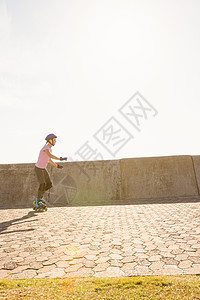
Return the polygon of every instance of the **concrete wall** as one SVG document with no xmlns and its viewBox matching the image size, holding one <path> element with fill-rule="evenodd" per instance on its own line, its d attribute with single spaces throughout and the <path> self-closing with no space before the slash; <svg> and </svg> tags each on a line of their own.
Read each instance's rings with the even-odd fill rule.
<svg viewBox="0 0 200 300">
<path fill-rule="evenodd" d="M 45 197 L 52 206 L 79 205 L 88 203 L 88 205 L 92 203 L 103 204 L 109 199 L 110 201 L 120 199 L 121 184 L 120 171 L 120 160 L 112 160 L 110 161 L 100 161 L 80 162 L 58 163 L 64 166 L 62 170 L 55 168 L 49 164 L 47 168 L 53 183 L 53 188 L 46 192 Z M 9 164 L 5 165 L 0 165 L 0 181 L 1 185 L 0 202 L 0 207 L 31 207 L 34 200 L 37 195 L 38 184 L 34 169 L 34 164 Z"/>
<path fill-rule="evenodd" d="M 63 171 L 50 165 L 47 167 L 53 182 L 53 188 L 44 195 L 50 206 L 83 205 L 97 204 L 96 205 L 116 203 L 118 199 L 120 204 L 126 199 L 134 200 L 135 199 L 143 199 L 184 196 L 198 196 L 200 185 L 200 156 L 170 156 L 166 157 L 134 158 L 115 160 L 100 161 L 78 162 L 71 162 L 61 163 L 64 167 Z M 8 164 L 6 165 L 0 165 L 0 181 L 1 185 L 0 194 L 0 207 L 31 207 L 33 201 L 37 195 L 38 185 L 37 179 L 34 170 L 34 164 Z"/>
<path fill-rule="evenodd" d="M 37 178 L 33 171 L 33 164 L 9 164 L 5 165 L 0 165 L 0 207 L 11 207 L 24 206 L 26 207 L 30 205 L 35 194 L 38 188 Z"/>
<path fill-rule="evenodd" d="M 194 196 L 198 195 L 198 191 L 192 159 L 190 156 L 172 156 L 170 157 L 162 157 L 144 158 L 122 159 L 121 162 L 122 190 L 122 197 L 126 199 L 129 198 L 137 199 L 138 198 L 155 198 L 160 197 L 183 196 Z"/>
<path fill-rule="evenodd" d="M 64 205 L 68 204 L 73 203 L 73 205 L 77 205 L 86 203 L 90 204 L 95 203 L 100 204 L 105 203 L 106 200 L 113 200 L 120 199 L 121 184 L 120 169 L 120 160 L 113 160 L 109 161 L 101 161 L 79 162 L 63 163 L 64 169 L 60 170 L 53 167 L 50 169 L 53 170 L 52 179 L 54 186 L 50 193 L 49 199 L 53 204 Z"/>
</svg>

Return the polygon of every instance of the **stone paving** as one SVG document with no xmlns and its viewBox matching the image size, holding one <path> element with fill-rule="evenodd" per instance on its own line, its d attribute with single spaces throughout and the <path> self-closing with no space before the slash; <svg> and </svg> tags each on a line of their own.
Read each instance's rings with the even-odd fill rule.
<svg viewBox="0 0 200 300">
<path fill-rule="evenodd" d="M 198 274 L 200 274 L 200 200 L 191 202 L 187 201 L 181 203 L 164 203 L 124 205 L 70 207 L 49 208 L 47 212 L 36 213 L 31 209 L 0 209 L 0 278 L 44 278 L 90 276 L 103 277 L 146 275 Z"/>
</svg>

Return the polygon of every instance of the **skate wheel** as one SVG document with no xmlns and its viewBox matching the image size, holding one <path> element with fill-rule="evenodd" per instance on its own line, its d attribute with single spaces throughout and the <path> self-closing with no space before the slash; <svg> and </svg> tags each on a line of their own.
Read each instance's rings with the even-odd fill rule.
<svg viewBox="0 0 200 300">
<path fill-rule="evenodd" d="M 47 211 L 47 207 L 45 207 L 44 210 Z"/>
</svg>

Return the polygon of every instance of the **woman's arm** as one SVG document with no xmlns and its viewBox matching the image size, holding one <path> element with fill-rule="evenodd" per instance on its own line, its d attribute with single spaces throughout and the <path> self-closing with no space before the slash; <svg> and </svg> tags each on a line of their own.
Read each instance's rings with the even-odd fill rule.
<svg viewBox="0 0 200 300">
<path fill-rule="evenodd" d="M 50 159 L 49 162 L 51 164 L 56 167 L 57 167 L 59 166 Z"/>
<path fill-rule="evenodd" d="M 53 155 L 52 155 L 48 149 L 47 149 L 45 150 L 44 150 L 50 158 L 52 158 L 56 160 L 60 160 L 61 159 L 57 157 Z"/>
</svg>

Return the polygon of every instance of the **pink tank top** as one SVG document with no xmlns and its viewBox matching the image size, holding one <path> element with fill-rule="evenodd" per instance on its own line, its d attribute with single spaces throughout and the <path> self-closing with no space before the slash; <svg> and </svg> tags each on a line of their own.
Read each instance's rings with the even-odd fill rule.
<svg viewBox="0 0 200 300">
<path fill-rule="evenodd" d="M 39 168 L 46 168 L 49 160 L 50 160 L 49 156 L 47 154 L 44 150 L 48 149 L 50 152 L 51 153 L 52 153 L 52 149 L 50 148 L 48 144 L 46 144 L 40 151 L 39 155 L 38 160 L 35 166 Z"/>
</svg>

